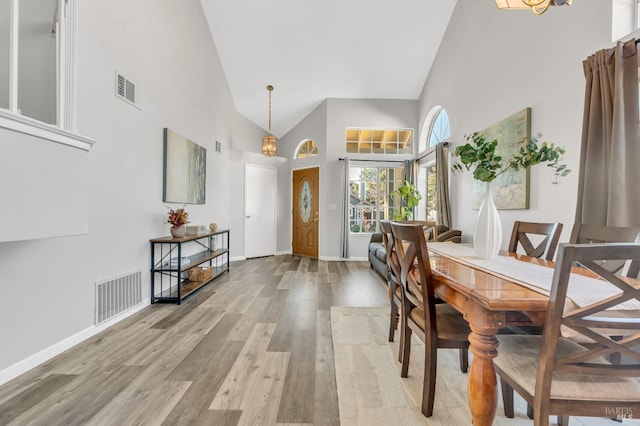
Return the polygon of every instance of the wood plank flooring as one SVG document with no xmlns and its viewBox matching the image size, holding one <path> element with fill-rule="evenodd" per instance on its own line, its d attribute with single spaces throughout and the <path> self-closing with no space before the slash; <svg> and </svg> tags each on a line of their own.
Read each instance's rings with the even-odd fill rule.
<svg viewBox="0 0 640 426">
<path fill-rule="evenodd" d="M 233 263 L 230 271 L 179 305 L 154 304 L 12 381 L 0 387 L 0 425 L 18 424 L 71 425 L 181 424 L 200 425 L 339 425 L 339 417 L 330 323 L 330 306 L 386 306 L 387 300 L 384 281 L 369 268 L 368 262 L 328 262 L 294 256 L 276 256 Z"/>
<path fill-rule="evenodd" d="M 276 256 L 233 263 L 230 271 L 179 305 L 154 304 L 6 384 L 0 386 L 0 425 L 237 425 L 340 425 L 330 311 L 332 306 L 388 306 L 386 283 L 364 262 L 327 262 L 295 256 Z M 458 372 L 456 354 L 452 352 L 448 374 L 444 354 L 439 374 L 446 375 L 447 387 L 436 398 L 442 401 L 457 401 L 446 424 L 467 424 L 466 377 Z M 617 424 L 603 419 L 571 418 L 574 425 Z M 525 402 L 516 397 L 517 414 L 524 423 Z M 420 424 L 441 424 L 440 420 L 421 418 Z M 421 381 L 419 373 L 408 380 Z M 505 424 L 511 424 L 510 419 L 500 419 Z"/>
</svg>

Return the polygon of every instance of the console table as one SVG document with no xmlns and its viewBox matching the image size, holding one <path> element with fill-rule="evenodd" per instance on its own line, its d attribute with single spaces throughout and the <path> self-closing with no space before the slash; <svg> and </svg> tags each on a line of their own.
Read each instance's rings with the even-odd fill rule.
<svg viewBox="0 0 640 426">
<path fill-rule="evenodd" d="M 229 230 L 219 230 L 219 231 L 196 235 L 190 235 L 180 238 L 175 238 L 170 236 L 151 239 L 151 303 L 162 302 L 170 302 L 180 304 L 184 299 L 229 270 Z M 202 267 L 210 269 L 211 275 L 201 280 L 189 281 L 189 270 Z"/>
</svg>

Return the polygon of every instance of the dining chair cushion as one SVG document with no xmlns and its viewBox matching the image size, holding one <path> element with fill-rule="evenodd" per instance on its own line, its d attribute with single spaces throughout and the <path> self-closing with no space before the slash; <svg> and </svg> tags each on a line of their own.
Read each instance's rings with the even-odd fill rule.
<svg viewBox="0 0 640 426">
<path fill-rule="evenodd" d="M 622 400 L 637 401 L 640 394 L 640 383 L 633 378 L 623 378 L 604 376 L 579 376 L 565 373 L 561 374 L 556 373 L 550 390 L 551 399 L 581 399 L 594 401 L 598 400 L 606 401 L 612 398 L 618 401 Z M 498 354 L 494 361 L 495 368 L 503 375 L 511 377 L 522 386 L 527 393 L 534 394 L 542 336 L 516 335 L 507 335 L 505 336 L 498 336 L 499 344 Z M 557 356 L 562 357 L 586 351 L 584 347 L 570 340 L 562 338 L 558 341 Z M 609 363 L 603 359 L 602 364 Z"/>
<path fill-rule="evenodd" d="M 471 331 L 467 322 L 459 312 L 447 304 L 439 304 L 435 306 L 437 318 L 437 335 L 439 340 L 446 340 L 465 341 L 468 337 Z M 425 318 L 423 310 L 415 306 L 410 312 L 410 316 L 423 331 L 426 326 L 424 318 Z"/>
</svg>

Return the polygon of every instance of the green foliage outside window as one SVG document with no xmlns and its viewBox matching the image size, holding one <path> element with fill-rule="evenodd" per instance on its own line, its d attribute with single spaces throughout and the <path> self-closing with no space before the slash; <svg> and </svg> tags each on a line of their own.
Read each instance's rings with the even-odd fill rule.
<svg viewBox="0 0 640 426">
<path fill-rule="evenodd" d="M 349 227 L 351 232 L 358 233 L 369 233 L 378 232 L 378 221 L 393 218 L 399 208 L 400 198 L 392 196 L 392 192 L 400 183 L 397 177 L 402 175 L 402 168 L 371 167 L 365 168 L 351 167 L 351 180 L 349 185 L 350 193 L 350 220 Z"/>
</svg>

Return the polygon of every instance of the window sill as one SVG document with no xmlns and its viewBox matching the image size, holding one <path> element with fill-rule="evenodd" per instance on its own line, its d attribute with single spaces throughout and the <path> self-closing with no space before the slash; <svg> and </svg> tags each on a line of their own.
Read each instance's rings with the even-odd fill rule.
<svg viewBox="0 0 640 426">
<path fill-rule="evenodd" d="M 4 128 L 36 137 L 53 142 L 88 151 L 90 150 L 95 141 L 52 125 L 44 123 L 34 119 L 9 112 L 8 110 L 0 109 L 0 128 Z"/>
</svg>

